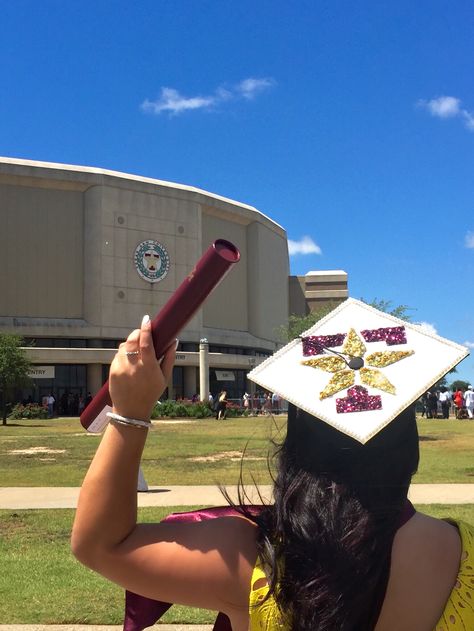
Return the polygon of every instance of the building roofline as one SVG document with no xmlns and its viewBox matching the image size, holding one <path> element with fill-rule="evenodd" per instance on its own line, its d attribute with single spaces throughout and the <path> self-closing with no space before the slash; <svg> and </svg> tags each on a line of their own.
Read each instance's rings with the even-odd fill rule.
<svg viewBox="0 0 474 631">
<path fill-rule="evenodd" d="M 348 273 L 343 270 L 321 270 L 317 271 L 310 271 L 305 274 L 305 277 L 310 276 L 320 276 L 341 275 L 348 275 L 346 274 Z"/>
<path fill-rule="evenodd" d="M 0 156 L 0 172 L 2 165 L 9 166 L 26 167 L 34 169 L 47 169 L 65 174 L 77 174 L 96 175 L 120 179 L 120 180 L 136 182 L 158 186 L 189 192 L 239 207 L 243 210 L 258 214 L 276 228 L 286 233 L 285 229 L 279 224 L 256 208 L 250 205 L 193 186 L 152 178 L 145 177 L 133 174 L 117 171 L 95 167 L 50 162 Z"/>
</svg>

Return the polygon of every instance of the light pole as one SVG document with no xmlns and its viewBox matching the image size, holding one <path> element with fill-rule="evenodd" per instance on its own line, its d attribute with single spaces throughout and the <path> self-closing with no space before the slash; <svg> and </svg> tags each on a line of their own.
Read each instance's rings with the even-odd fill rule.
<svg viewBox="0 0 474 631">
<path fill-rule="evenodd" d="M 199 348 L 199 382 L 200 386 L 199 397 L 201 401 L 208 401 L 209 393 L 209 344 L 207 338 L 200 339 Z"/>
</svg>

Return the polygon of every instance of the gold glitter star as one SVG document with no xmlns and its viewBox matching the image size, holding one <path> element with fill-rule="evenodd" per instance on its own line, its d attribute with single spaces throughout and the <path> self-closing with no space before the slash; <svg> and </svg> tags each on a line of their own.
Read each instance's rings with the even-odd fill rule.
<svg viewBox="0 0 474 631">
<path fill-rule="evenodd" d="M 327 372 L 333 373 L 337 372 L 346 368 L 346 363 L 342 358 L 334 356 L 324 356 L 326 357 L 315 358 L 303 361 L 302 364 L 304 365 L 311 366 L 315 368 L 319 368 Z"/>
<path fill-rule="evenodd" d="M 392 394 L 396 394 L 396 389 L 386 377 L 379 371 L 375 369 L 365 368 L 364 367 L 359 370 L 360 377 L 363 384 L 371 386 L 375 388 Z"/>
<path fill-rule="evenodd" d="M 329 397 L 338 392 L 351 386 L 355 383 L 355 371 L 349 369 L 336 372 L 332 377 L 324 389 L 320 393 L 320 398 L 321 400 Z"/>
<path fill-rule="evenodd" d="M 415 351 L 410 350 L 408 351 L 387 351 L 375 352 L 369 355 L 365 359 L 365 363 L 371 366 L 376 367 L 385 367 L 389 365 L 397 362 L 413 354 Z"/>
<path fill-rule="evenodd" d="M 352 357 L 364 357 L 366 350 L 366 348 L 361 338 L 357 334 L 355 330 L 351 328 L 348 333 L 342 349 L 342 353 L 348 355 Z"/>
<path fill-rule="evenodd" d="M 347 335 L 341 352 L 351 358 L 357 357 L 364 358 L 364 363 L 374 368 L 360 367 L 359 372 L 361 383 L 392 394 L 396 394 L 396 388 L 377 368 L 382 368 L 405 359 L 415 352 L 411 350 L 403 351 L 380 351 L 372 353 L 365 358 L 366 347 L 363 341 L 356 332 L 352 327 Z M 320 393 L 321 400 L 352 386 L 355 382 L 355 370 L 349 367 L 344 358 L 335 355 L 312 358 L 302 361 L 303 365 L 310 366 L 333 374 L 328 383 Z"/>
</svg>

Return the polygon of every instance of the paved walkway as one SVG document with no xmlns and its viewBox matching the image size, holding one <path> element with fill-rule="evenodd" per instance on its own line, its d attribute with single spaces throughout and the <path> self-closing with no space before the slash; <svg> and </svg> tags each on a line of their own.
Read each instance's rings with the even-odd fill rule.
<svg viewBox="0 0 474 631">
<path fill-rule="evenodd" d="M 76 508 L 79 491 L 79 487 L 0 487 L 0 509 L 21 509 Z M 138 494 L 138 503 L 139 507 L 152 506 L 187 506 L 200 505 L 211 506 L 226 505 L 225 500 L 217 486 L 174 486 L 150 487 L 148 492 Z M 413 484 L 410 490 L 409 497 L 414 504 L 474 504 L 474 484 Z M 262 496 L 268 499 L 271 493 L 271 487 L 263 485 L 260 489 Z M 248 491 L 251 500 L 258 504 L 258 497 L 254 488 L 249 486 Z M 226 487 L 233 498 L 236 498 L 236 487 Z"/>
<path fill-rule="evenodd" d="M 5 487 L 0 489 L 0 508 L 17 509 L 61 508 L 76 508 L 79 491 L 79 487 Z M 138 505 L 142 507 L 165 506 L 192 506 L 199 505 L 214 506 L 225 505 L 226 501 L 218 488 L 214 485 L 210 486 L 174 486 L 150 487 L 148 492 L 138 493 Z M 264 485 L 261 489 L 263 496 L 268 498 L 272 488 Z M 249 489 L 249 494 L 255 502 L 259 502 L 255 489 Z M 232 496 L 236 498 L 236 487 L 227 487 Z"/>
</svg>

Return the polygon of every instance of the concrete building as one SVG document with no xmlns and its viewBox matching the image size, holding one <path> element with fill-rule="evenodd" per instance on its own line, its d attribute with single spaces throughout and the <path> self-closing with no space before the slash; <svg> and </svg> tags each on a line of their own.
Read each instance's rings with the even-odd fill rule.
<svg viewBox="0 0 474 631">
<path fill-rule="evenodd" d="M 21 394 L 38 401 L 51 391 L 58 402 L 67 395 L 95 393 L 106 379 L 115 348 L 141 320 L 144 313 L 154 316 L 189 272 L 204 250 L 217 238 L 230 239 L 241 251 L 241 261 L 217 288 L 181 334 L 174 374 L 168 396 L 191 396 L 199 391 L 199 340 L 209 339 L 210 389 L 214 394 L 224 386 L 231 397 L 240 396 L 247 386 L 245 375 L 258 361 L 274 352 L 278 344 L 277 328 L 286 322 L 289 308 L 288 295 L 289 264 L 286 231 L 255 208 L 196 188 L 95 168 L 0 158 L 0 332 L 16 332 L 35 345 L 27 350 L 35 366 L 32 389 Z"/>
<path fill-rule="evenodd" d="M 331 270 L 327 271 L 311 271 L 303 276 L 289 276 L 289 313 L 303 316 L 309 313 L 327 305 L 336 305 L 344 301 L 348 296 L 348 276 L 346 272 L 342 270 Z"/>
</svg>

